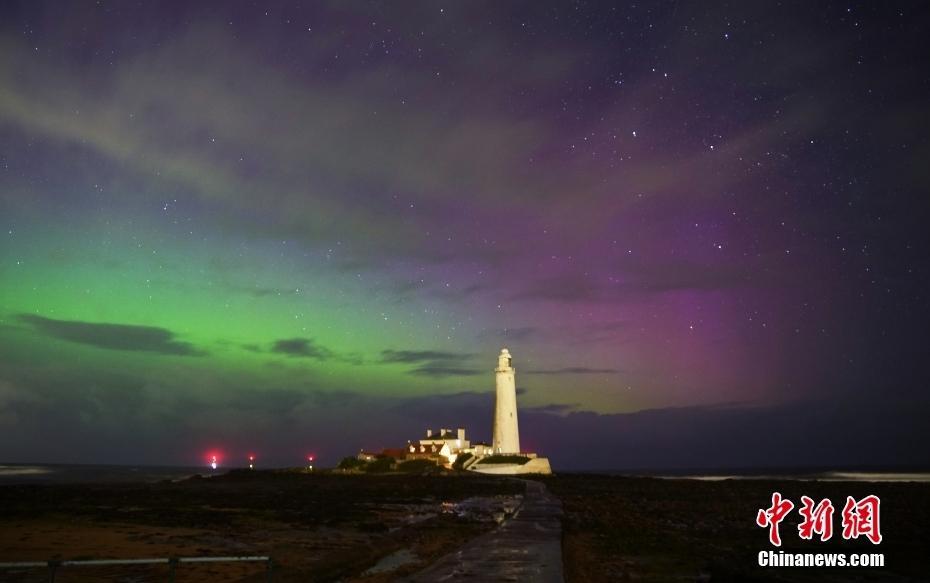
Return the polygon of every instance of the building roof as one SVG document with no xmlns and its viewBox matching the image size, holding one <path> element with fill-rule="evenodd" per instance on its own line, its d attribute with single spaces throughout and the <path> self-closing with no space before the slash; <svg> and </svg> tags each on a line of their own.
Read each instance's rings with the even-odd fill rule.
<svg viewBox="0 0 930 583">
<path fill-rule="evenodd" d="M 453 440 L 458 439 L 457 434 L 449 432 L 442 435 L 437 434 L 427 437 L 419 438 L 419 441 L 436 441 Z"/>
<path fill-rule="evenodd" d="M 437 442 L 432 442 L 422 443 L 417 445 L 411 444 L 407 447 L 415 447 L 418 453 L 420 447 L 424 447 L 426 449 L 426 453 L 430 453 L 434 448 L 436 453 L 442 450 L 442 448 L 446 446 L 448 442 L 440 441 Z"/>
</svg>

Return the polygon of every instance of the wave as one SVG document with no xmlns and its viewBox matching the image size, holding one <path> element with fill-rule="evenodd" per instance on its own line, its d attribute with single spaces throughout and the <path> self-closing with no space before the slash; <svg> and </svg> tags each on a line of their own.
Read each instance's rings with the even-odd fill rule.
<svg viewBox="0 0 930 583">
<path fill-rule="evenodd" d="M 658 475 L 653 477 L 664 479 L 684 479 L 702 481 L 744 480 L 780 480 L 803 481 L 846 481 L 869 482 L 916 482 L 925 483 L 930 482 L 930 473 L 876 472 L 824 472 L 826 473 L 803 475 L 749 475 L 727 474 L 687 475 Z"/>
<path fill-rule="evenodd" d="M 8 466 L 0 465 L 0 476 L 25 476 L 50 474 L 56 471 L 48 467 L 38 466 Z"/>
<path fill-rule="evenodd" d="M 106 483 L 153 482 L 182 479 L 198 473 L 199 468 L 179 467 L 90 465 L 72 464 L 21 464 L 7 463 L 0 465 L 0 485 L 9 484 L 89 483 Z"/>
</svg>

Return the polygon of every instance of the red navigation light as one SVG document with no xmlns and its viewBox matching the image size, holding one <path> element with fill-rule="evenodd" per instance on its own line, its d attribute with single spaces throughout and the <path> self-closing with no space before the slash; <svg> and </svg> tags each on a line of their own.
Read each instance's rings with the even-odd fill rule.
<svg viewBox="0 0 930 583">
<path fill-rule="evenodd" d="M 248 457 L 249 461 L 254 461 L 255 457 L 255 456 L 250 454 Z"/>
<path fill-rule="evenodd" d="M 308 461 L 314 461 L 314 456 L 312 455 L 308 455 L 310 456 L 307 456 Z"/>
</svg>

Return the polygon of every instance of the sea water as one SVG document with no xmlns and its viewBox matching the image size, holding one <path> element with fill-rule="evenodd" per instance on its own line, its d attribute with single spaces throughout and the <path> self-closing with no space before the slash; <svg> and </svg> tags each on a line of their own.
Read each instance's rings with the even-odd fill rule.
<svg viewBox="0 0 930 583">
<path fill-rule="evenodd" d="M 179 480 L 196 474 L 211 475 L 210 469 L 185 467 L 143 466 L 95 465 L 60 464 L 0 464 L 0 484 L 103 483 L 136 482 L 156 482 L 164 480 Z"/>
</svg>

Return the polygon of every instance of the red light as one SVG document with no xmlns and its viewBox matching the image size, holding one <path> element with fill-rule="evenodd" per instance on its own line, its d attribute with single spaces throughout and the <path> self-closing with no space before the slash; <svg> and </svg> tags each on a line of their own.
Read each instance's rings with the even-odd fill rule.
<svg viewBox="0 0 930 583">
<path fill-rule="evenodd" d="M 314 456 L 311 455 L 307 457 L 308 461 L 312 461 L 311 462 L 314 460 Z"/>
<path fill-rule="evenodd" d="M 248 457 L 249 461 L 254 461 L 255 457 L 254 455 L 249 455 Z"/>
</svg>

